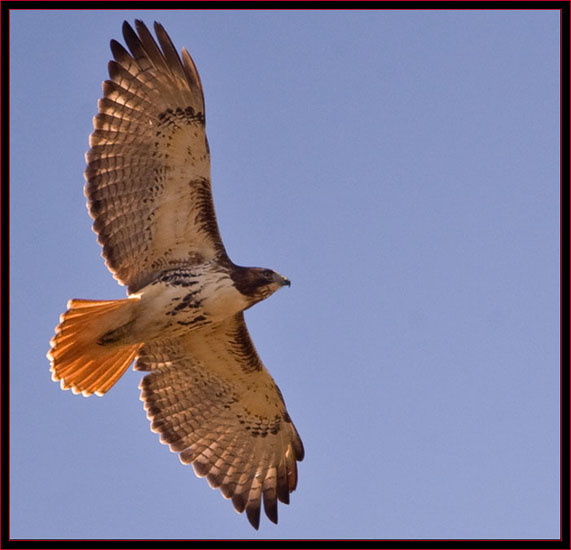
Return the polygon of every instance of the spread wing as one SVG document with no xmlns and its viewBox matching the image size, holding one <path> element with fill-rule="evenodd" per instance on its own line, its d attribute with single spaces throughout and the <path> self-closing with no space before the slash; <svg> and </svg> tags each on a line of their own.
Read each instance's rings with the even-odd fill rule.
<svg viewBox="0 0 571 550">
<path fill-rule="evenodd" d="M 224 497 L 231 498 L 235 508 L 240 513 L 245 510 L 250 523 L 257 529 L 259 524 L 261 501 L 269 519 L 277 524 L 277 500 L 289 504 L 289 495 L 297 486 L 297 461 L 302 461 L 304 454 L 302 442 L 288 414 L 280 391 L 258 357 L 247 330 L 243 314 L 239 314 L 223 323 L 189 333 L 180 339 L 152 343 L 141 348 L 135 368 L 151 372 L 141 380 L 141 395 L 153 430 L 161 434 L 161 442 L 168 444 L 171 450 L 180 453 L 180 460 L 186 464 L 192 464 L 197 475 L 206 477 L 211 487 L 220 488 Z"/>
<path fill-rule="evenodd" d="M 91 135 L 87 160 L 85 193 L 106 264 L 119 282 L 128 285 L 129 292 L 136 292 L 164 270 L 216 258 L 226 258 L 215 217 L 210 186 L 210 156 L 205 132 L 204 99 L 199 76 L 190 55 L 183 48 L 181 60 L 164 28 L 155 22 L 158 46 L 144 23 L 136 20 L 136 32 L 126 21 L 123 26 L 123 35 L 130 52 L 113 39 L 111 47 L 114 58 L 109 64 L 110 79 L 103 83 L 104 97 L 98 102 L 99 112 L 94 119 L 94 131 Z"/>
</svg>

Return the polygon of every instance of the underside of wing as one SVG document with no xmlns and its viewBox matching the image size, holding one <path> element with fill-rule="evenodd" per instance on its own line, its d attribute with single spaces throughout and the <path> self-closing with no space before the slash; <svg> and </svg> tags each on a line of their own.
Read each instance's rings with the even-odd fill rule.
<svg viewBox="0 0 571 550">
<path fill-rule="evenodd" d="M 163 26 L 155 22 L 156 41 L 142 21 L 136 21 L 136 32 L 126 21 L 123 26 L 123 35 L 129 51 L 113 39 L 111 47 L 114 58 L 109 64 L 110 79 L 103 83 L 104 96 L 99 102 L 99 112 L 94 119 L 94 131 L 90 137 L 90 149 L 86 156 L 87 161 L 85 194 L 107 265 L 119 282 L 128 285 L 129 292 L 135 292 L 147 284 L 161 271 L 226 256 L 215 217 L 210 184 L 210 157 L 205 131 L 204 100 L 199 76 L 190 55 L 184 48 L 180 58 Z"/>
<path fill-rule="evenodd" d="M 277 501 L 289 503 L 289 495 L 297 486 L 297 461 L 303 460 L 304 452 L 302 442 L 288 414 L 280 391 L 258 357 L 248 334 L 242 313 L 224 323 L 192 332 L 179 339 L 152 343 L 141 348 L 135 368 L 151 372 L 141 380 L 141 395 L 153 430 L 161 434 L 161 441 L 178 453 L 182 462 L 193 465 L 196 475 L 205 476 L 212 487 L 220 489 L 225 498 L 231 499 L 237 512 L 246 511 L 250 523 L 258 529 L 262 502 L 268 518 L 277 524 Z"/>
</svg>

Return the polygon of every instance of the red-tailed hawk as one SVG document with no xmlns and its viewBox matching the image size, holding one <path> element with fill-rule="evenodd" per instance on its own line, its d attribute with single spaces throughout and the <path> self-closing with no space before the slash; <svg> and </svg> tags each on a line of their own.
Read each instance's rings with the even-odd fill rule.
<svg viewBox="0 0 571 550">
<path fill-rule="evenodd" d="M 125 21 L 122 32 L 129 51 L 113 39 L 110 44 L 114 59 L 108 63 L 110 79 L 103 82 L 103 97 L 99 102 L 87 159 L 85 195 L 104 258 L 114 277 L 128 288 L 128 299 L 109 301 L 70 300 L 67 311 L 61 317 L 48 354 L 53 379 L 61 382 L 61 387 L 86 396 L 106 393 L 135 359 L 135 369 L 149 372 L 140 382 L 141 396 L 152 428 L 184 464 L 192 464 L 195 472 L 230 499 L 239 513 L 245 510 L 250 523 L 258 529 L 261 501 L 270 520 L 277 523 L 277 500 L 287 503 L 297 483 L 297 461 L 304 459 L 303 445 L 287 411 L 280 391 L 258 356 L 245 325 L 243 311 L 290 282 L 270 269 L 239 267 L 227 256 L 218 229 L 211 195 L 209 150 L 205 132 L 204 99 L 199 75 L 189 53 L 183 48 L 181 59 L 161 24 L 154 23 L 158 44 L 142 21 L 136 21 L 136 31 Z"/>
</svg>

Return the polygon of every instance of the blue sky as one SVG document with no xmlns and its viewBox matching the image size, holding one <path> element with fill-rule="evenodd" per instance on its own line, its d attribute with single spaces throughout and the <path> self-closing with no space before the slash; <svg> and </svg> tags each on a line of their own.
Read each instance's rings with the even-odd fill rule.
<svg viewBox="0 0 571 550">
<path fill-rule="evenodd" d="M 555 538 L 559 536 L 559 20 L 558 11 L 346 11 L 28 10 L 11 12 L 11 194 L 11 536 L 17 538 Z M 178 49 L 188 47 L 204 84 L 215 204 L 222 235 L 231 258 L 238 264 L 270 267 L 290 277 L 293 285 L 247 312 L 247 323 L 259 353 L 281 389 L 307 450 L 290 506 L 281 506 L 278 527 L 263 518 L 258 534 L 223 498 L 177 459 L 149 428 L 137 388 L 141 374 L 130 370 L 106 396 L 86 398 L 62 391 L 51 381 L 46 354 L 55 325 L 69 298 L 113 299 L 125 296 L 103 264 L 82 193 L 85 152 L 110 54 L 109 39 L 121 39 L 122 20 L 162 21 Z"/>
</svg>

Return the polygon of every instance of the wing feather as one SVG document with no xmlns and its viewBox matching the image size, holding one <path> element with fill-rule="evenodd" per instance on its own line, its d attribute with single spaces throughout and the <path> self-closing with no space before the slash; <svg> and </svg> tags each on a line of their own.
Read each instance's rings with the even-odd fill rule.
<svg viewBox="0 0 571 550">
<path fill-rule="evenodd" d="M 263 495 L 263 504 L 266 515 L 272 522 L 277 524 L 278 520 L 278 511 L 277 498 L 276 481 L 277 483 L 275 460 L 271 460 L 272 466 L 268 468 L 264 482 Z"/>
<path fill-rule="evenodd" d="M 161 24 L 156 21 L 153 26 L 163 53 L 166 59 L 167 65 L 172 74 L 176 77 L 186 80 L 187 76 L 184 71 L 181 60 L 175 47 L 170 37 Z"/>
<path fill-rule="evenodd" d="M 94 130 L 90 137 L 90 149 L 86 155 L 85 188 L 89 211 L 108 267 L 120 283 L 128 285 L 129 292 L 135 292 L 150 282 L 163 270 L 213 259 L 228 261 L 217 226 L 210 184 L 210 156 L 205 132 L 204 101 L 202 86 L 193 61 L 185 50 L 179 55 L 163 27 L 155 23 L 156 41 L 142 21 L 135 21 L 135 31 L 126 21 L 122 27 L 126 48 L 115 40 L 110 41 L 113 58 L 108 64 L 110 79 L 103 83 L 103 95 L 98 104 L 99 111 L 94 120 Z"/>
<path fill-rule="evenodd" d="M 297 481 L 297 461 L 303 460 L 303 445 L 289 416 L 279 390 L 257 355 L 248 334 L 242 312 L 229 320 L 191 332 L 181 338 L 158 341 L 144 346 L 140 351 L 135 368 L 149 372 L 141 381 L 141 395 L 153 430 L 161 434 L 161 441 L 169 445 L 172 451 L 179 452 L 181 463 L 192 464 L 196 475 L 206 478 L 211 486 L 220 489 L 224 497 L 231 499 L 236 510 L 246 514 L 251 524 L 258 529 L 262 504 L 270 521 L 277 522 L 277 501 L 289 502 L 289 493 L 295 489 Z"/>
<path fill-rule="evenodd" d="M 168 72 L 169 68 L 164 57 L 156 43 L 152 35 L 146 26 L 142 21 L 137 19 L 135 22 L 135 26 L 138 37 L 145 52 L 154 65 L 156 69 L 162 72 Z"/>
</svg>

